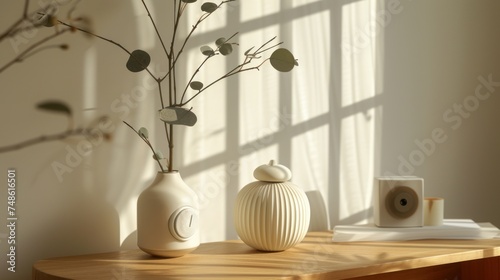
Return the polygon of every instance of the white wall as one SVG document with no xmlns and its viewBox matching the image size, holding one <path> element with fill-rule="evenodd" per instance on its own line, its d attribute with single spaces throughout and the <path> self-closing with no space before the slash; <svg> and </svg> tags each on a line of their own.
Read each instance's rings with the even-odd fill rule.
<svg viewBox="0 0 500 280">
<path fill-rule="evenodd" d="M 425 178 L 426 194 L 433 196 L 441 196 L 446 199 L 445 216 L 451 218 L 470 218 L 480 221 L 490 221 L 500 226 L 500 210 L 497 201 L 500 196 L 500 184 L 496 177 L 500 164 L 499 149 L 500 132 L 495 125 L 499 116 L 500 96 L 500 40 L 496 31 L 500 25 L 500 21 L 495 12 L 500 5 L 499 1 L 414 1 L 403 3 L 401 13 L 395 17 L 385 31 L 384 90 L 384 103 L 381 148 L 381 171 L 399 174 L 403 159 L 407 160 L 414 170 L 413 174 Z M 442 143 L 427 144 L 436 147 L 421 159 L 416 151 L 421 150 L 415 141 L 423 142 L 432 137 L 434 131 L 443 135 L 436 138 Z M 482 81 L 492 79 L 495 85 L 488 89 Z M 402 166 L 401 172 L 407 172 Z"/>
<path fill-rule="evenodd" d="M 482 78 L 500 81 L 500 41 L 496 33 L 500 20 L 494 13 L 500 9 L 499 1 L 403 1 L 399 4 L 391 1 L 243 1 L 231 4 L 199 28 L 206 36 L 196 36 L 186 51 L 190 55 L 185 65 L 189 72 L 198 62 L 198 46 L 239 31 L 240 53 L 276 35 L 298 57 L 300 66 L 288 74 L 277 74 L 268 67 L 245 74 L 245 78 L 227 80 L 191 104 L 199 119 L 197 126 L 179 131 L 186 139 L 178 142 L 177 164 L 186 182 L 196 190 L 202 203 L 203 242 L 236 238 L 231 213 L 236 191 L 252 180 L 252 169 L 273 157 L 292 168 L 295 182 L 306 190 L 320 189 L 328 203 L 332 224 L 367 222 L 371 215 L 371 178 L 378 175 L 410 173 L 425 178 L 427 195 L 443 196 L 446 200 L 446 217 L 489 221 L 500 226 L 500 216 L 497 201 L 500 191 L 495 173 L 500 163 L 499 133 L 495 124 L 500 105 L 497 90 L 475 103 L 474 93 Z M 16 65 L 0 75 L 1 96 L 0 109 L 0 146 L 65 129 L 66 123 L 63 117 L 34 110 L 34 103 L 51 98 L 63 99 L 74 108 L 77 124 L 87 123 L 104 113 L 113 117 L 113 140 L 98 145 L 59 180 L 52 166 L 55 161 L 65 163 L 69 151 L 77 148 L 81 138 L 42 144 L 0 155 L 0 181 L 5 182 L 7 169 L 16 168 L 18 177 L 17 208 L 17 273 L 0 270 L 1 279 L 24 279 L 29 277 L 32 263 L 37 259 L 134 247 L 135 201 L 141 190 L 146 187 L 156 170 L 146 146 L 120 122 L 126 120 L 137 126 L 159 126 L 154 114 L 157 90 L 141 75 L 130 74 L 122 67 L 126 55 L 113 46 L 96 40 L 88 41 L 75 33 L 60 39 L 72 45 L 68 52 L 51 50 Z M 148 21 L 140 7 L 119 0 L 111 2 L 83 1 L 76 11 L 91 16 L 96 31 L 124 44 L 128 49 L 143 48 L 152 52 L 155 61 L 162 55 L 148 28 Z M 2 11 L 1 30 L 20 12 L 20 3 L 11 3 Z M 206 79 L 239 60 L 234 56 L 216 63 L 200 77 Z M 417 142 L 426 142 L 436 128 L 443 131 L 432 151 L 422 151 Z M 15 50 L 9 42 L 2 42 L 0 61 L 13 57 Z M 0 233 L 0 261 L 5 262 L 7 251 L 5 227 Z M 1 219 L 6 221 L 6 191 L 0 191 Z M 370 11 L 384 11 L 391 16 L 383 19 L 367 18 Z M 461 117 L 453 111 L 455 105 L 465 102 L 464 107 L 471 109 Z M 342 45 L 348 41 L 358 51 L 350 55 Z M 168 8 L 155 2 L 155 13 L 168 13 Z M 127 97 L 138 92 L 138 99 L 126 106 Z M 371 23 L 381 28 L 371 32 L 363 29 Z M 162 133 L 159 128 L 155 141 L 162 141 Z M 253 16 L 263 12 L 264 18 Z"/>
</svg>

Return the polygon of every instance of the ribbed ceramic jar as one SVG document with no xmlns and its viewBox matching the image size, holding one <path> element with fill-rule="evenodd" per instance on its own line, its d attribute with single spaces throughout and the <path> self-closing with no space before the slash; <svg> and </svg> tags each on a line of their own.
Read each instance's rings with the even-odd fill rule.
<svg viewBox="0 0 500 280">
<path fill-rule="evenodd" d="M 253 182 L 247 185 L 238 193 L 235 204 L 235 211 L 234 215 L 236 231 L 243 242 L 256 249 L 264 251 L 282 251 L 292 247 L 302 241 L 306 234 L 309 226 L 310 216 L 310 206 L 305 192 L 297 186 L 290 182 L 291 176 L 289 169 L 281 165 L 277 165 L 272 161 L 267 165 L 262 165 L 255 170 L 254 175 L 258 181 Z"/>
<path fill-rule="evenodd" d="M 198 247 L 200 243 L 199 220 L 199 211 L 195 192 L 186 185 L 178 172 L 173 172 L 165 173 L 159 172 L 152 184 L 141 193 L 137 202 L 137 239 L 138 247 L 145 252 L 158 257 L 177 257 L 182 256 L 192 251 Z"/>
</svg>

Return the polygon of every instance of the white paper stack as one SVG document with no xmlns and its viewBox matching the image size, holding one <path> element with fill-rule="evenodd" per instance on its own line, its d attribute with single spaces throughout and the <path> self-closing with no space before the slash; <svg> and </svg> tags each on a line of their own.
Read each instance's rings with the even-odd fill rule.
<svg viewBox="0 0 500 280">
<path fill-rule="evenodd" d="M 489 223 L 483 223 L 479 224 L 469 219 L 445 219 L 442 226 L 430 226 L 406 228 L 386 228 L 378 227 L 372 224 L 362 225 L 343 225 L 335 226 L 333 234 L 333 242 L 339 242 L 366 241 L 391 241 L 406 240 L 429 239 L 485 239 L 500 238 L 500 230 L 496 227 Z"/>
</svg>

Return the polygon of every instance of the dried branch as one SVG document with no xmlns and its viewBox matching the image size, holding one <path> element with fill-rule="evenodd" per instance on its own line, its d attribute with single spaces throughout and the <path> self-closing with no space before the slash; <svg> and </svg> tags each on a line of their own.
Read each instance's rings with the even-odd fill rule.
<svg viewBox="0 0 500 280">
<path fill-rule="evenodd" d="M 30 46 L 25 50 L 18 55 L 12 60 L 0 68 L 0 73 L 2 72 L 11 66 L 16 63 L 22 62 L 25 58 L 30 56 L 35 53 L 42 50 L 43 49 L 37 50 L 33 50 L 36 48 L 50 40 L 51 40 L 70 30 L 71 29 L 62 29 L 51 35 L 40 40 L 36 42 Z M 62 44 L 64 45 L 57 45 L 55 46 L 64 49 L 66 45 Z"/>
<path fill-rule="evenodd" d="M 151 150 L 153 154 L 154 158 L 157 162 L 162 172 L 166 172 L 165 171 L 158 157 L 157 158 L 157 154 L 153 147 L 148 138 L 145 137 L 140 133 L 135 128 L 125 121 L 122 122 L 124 123 L 136 133 L 149 147 Z"/>
<path fill-rule="evenodd" d="M 194 72 L 190 78 L 183 92 L 182 96 L 180 100 L 180 104 L 182 104 L 188 89 L 195 76 L 198 74 L 202 67 L 208 60 L 209 59 L 215 56 L 216 55 L 209 55 L 203 60 Z M 227 43 L 239 33 L 237 32 L 236 32 L 227 39 L 221 44 L 220 44 L 214 52 L 215 53 L 217 53 L 222 45 L 226 43 Z"/>
<path fill-rule="evenodd" d="M 262 49 L 277 37 L 273 37 L 273 38 L 269 40 L 257 49 L 254 53 L 250 55 L 246 55 L 246 57 L 244 61 L 229 71 L 200 90 L 186 101 L 182 103 L 182 99 L 178 106 L 184 106 L 213 85 L 224 79 L 240 73 L 252 70 L 259 70 L 260 66 L 262 66 L 268 59 L 263 60 L 260 64 L 252 67 L 244 68 L 246 65 L 250 64 L 255 57 L 259 54 L 268 50 L 276 47 L 282 44 L 282 42 L 276 44 L 263 50 Z M 195 72 L 196 73 L 199 71 L 204 62 L 200 66 Z"/>
<path fill-rule="evenodd" d="M 124 51 L 130 56 L 135 58 L 129 50 L 124 47 L 124 46 L 112 40 L 96 34 L 92 32 L 75 26 L 64 22 L 60 20 L 57 20 L 58 23 L 68 27 L 71 29 L 75 29 L 82 32 L 100 39 L 110 43 L 118 47 Z M 149 74 L 152 78 L 156 80 L 156 78 L 154 74 L 146 67 L 143 68 L 149 73 Z M 140 64 L 143 64 L 139 61 L 136 61 Z"/>
<path fill-rule="evenodd" d="M 6 38 L 12 38 L 19 34 L 19 33 L 29 31 L 43 27 L 43 21 L 38 21 L 33 19 L 35 15 L 43 15 L 50 14 L 49 10 L 54 8 L 53 4 L 49 4 L 37 10 L 30 14 L 28 14 L 29 0 L 25 0 L 23 9 L 22 16 L 16 21 L 0 35 L 0 42 Z M 4 71 L 16 63 L 22 62 L 25 59 L 43 50 L 55 48 L 67 49 L 67 45 L 63 44 L 50 46 L 40 47 L 43 44 L 61 35 L 70 29 L 66 29 L 58 30 L 56 27 L 56 32 L 34 43 L 0 68 L 0 73 Z M 23 23 L 28 23 L 28 26 L 22 26 Z"/>
<path fill-rule="evenodd" d="M 200 17 L 197 22 L 193 25 L 190 31 L 184 40 L 178 52 L 177 53 L 173 62 L 174 66 L 176 64 L 178 59 L 183 52 L 186 45 L 189 40 L 194 32 L 200 24 L 210 16 L 213 12 L 211 13 L 206 13 L 200 16 Z M 236 0 L 225 0 L 227 1 L 223 1 L 218 5 L 217 9 L 218 9 L 223 5 Z M 169 69 L 167 73 L 160 79 L 163 80 L 169 75 L 170 75 L 171 69 Z M 182 13 L 179 13 L 179 15 L 177 19 L 176 18 L 177 22 L 178 22 Z M 174 25 L 174 33 L 175 33 L 177 29 L 177 25 Z M 172 44 L 173 44 L 175 37 L 173 37 L 172 40 Z"/>
<path fill-rule="evenodd" d="M 1 34 L 0 35 L 0 41 L 1 41 L 7 37 L 9 37 L 13 36 L 13 30 L 15 30 L 17 26 L 18 26 L 26 20 L 28 19 L 28 15 L 27 13 L 29 5 L 29 0 L 25 0 L 24 5 L 22 16 L 11 25 L 6 31 Z"/>
<path fill-rule="evenodd" d="M 144 0 L 141 0 L 150 20 L 157 35 L 158 39 L 159 39 L 164 51 L 168 58 L 169 54 L 167 50 L 166 47 L 166 46 L 164 43 L 162 38 L 160 34 L 156 24 Z"/>
</svg>

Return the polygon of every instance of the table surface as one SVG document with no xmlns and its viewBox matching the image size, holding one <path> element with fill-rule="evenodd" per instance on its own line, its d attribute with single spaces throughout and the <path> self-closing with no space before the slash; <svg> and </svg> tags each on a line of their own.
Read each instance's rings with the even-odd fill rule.
<svg viewBox="0 0 500 280">
<path fill-rule="evenodd" d="M 38 261 L 33 265 L 33 279 L 190 279 L 277 279 L 281 278 L 304 279 L 344 279 L 397 271 L 434 266 L 500 256 L 500 239 L 478 240 L 426 240 L 395 242 L 362 242 L 340 243 L 332 242 L 332 232 L 310 232 L 301 243 L 292 248 L 282 252 L 262 252 L 255 250 L 238 240 L 208 243 L 201 244 L 199 248 L 183 257 L 167 259 L 155 258 L 139 250 L 124 251 L 87 255 L 56 258 Z"/>
</svg>

